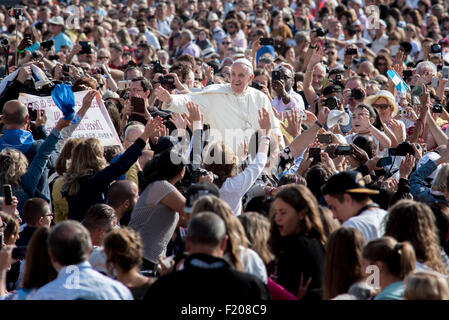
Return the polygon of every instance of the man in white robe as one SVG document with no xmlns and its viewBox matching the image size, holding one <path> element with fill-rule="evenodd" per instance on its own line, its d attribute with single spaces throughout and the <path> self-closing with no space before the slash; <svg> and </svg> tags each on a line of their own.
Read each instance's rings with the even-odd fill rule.
<svg viewBox="0 0 449 320">
<path fill-rule="evenodd" d="M 254 77 L 252 65 L 247 59 L 238 59 L 233 63 L 231 71 L 231 84 L 222 84 L 210 85 L 200 92 L 177 95 L 172 95 L 163 88 L 157 88 L 155 92 L 158 99 L 164 102 L 162 108 L 179 113 L 187 112 L 186 102 L 191 101 L 199 105 L 201 111 L 204 115 L 204 123 L 210 125 L 211 131 L 211 140 L 216 141 L 223 141 L 236 151 L 238 150 L 238 145 L 242 143 L 245 138 L 248 143 L 254 131 L 260 129 L 258 121 L 258 110 L 266 109 L 270 115 L 272 126 L 272 131 L 282 137 L 279 121 L 274 115 L 270 102 L 267 96 L 262 92 L 249 86 Z"/>
</svg>

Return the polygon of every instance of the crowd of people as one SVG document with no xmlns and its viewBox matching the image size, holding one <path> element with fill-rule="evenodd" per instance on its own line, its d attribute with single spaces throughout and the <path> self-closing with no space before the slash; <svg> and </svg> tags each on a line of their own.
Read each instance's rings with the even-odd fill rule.
<svg viewBox="0 0 449 320">
<path fill-rule="evenodd" d="M 293 300 L 449 300 L 449 0 L 260 0 L 25 0 L 10 8 L 0 5 L 0 184 L 0 300 L 87 300 L 228 301 Z M 95 101 L 104 108 L 121 144 L 108 145 L 100 138 L 75 135 Z M 24 104 L 21 94 L 53 98 L 64 116 L 53 123 L 44 107 Z M 78 91 L 84 96 L 75 109 L 74 96 Z"/>
</svg>

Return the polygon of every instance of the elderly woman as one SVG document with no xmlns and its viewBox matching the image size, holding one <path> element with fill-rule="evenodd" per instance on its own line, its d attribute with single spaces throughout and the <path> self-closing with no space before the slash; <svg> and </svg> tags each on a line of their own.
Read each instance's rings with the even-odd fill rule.
<svg viewBox="0 0 449 320">
<path fill-rule="evenodd" d="M 374 95 L 369 96 L 365 99 L 364 103 L 372 107 L 377 111 L 380 120 L 382 124 L 383 129 L 385 133 L 390 139 L 392 143 L 391 147 L 395 148 L 400 143 L 404 142 L 406 138 L 406 127 L 403 121 L 392 119 L 397 115 L 398 111 L 398 106 L 393 95 L 388 91 L 384 90 L 380 90 Z"/>
</svg>

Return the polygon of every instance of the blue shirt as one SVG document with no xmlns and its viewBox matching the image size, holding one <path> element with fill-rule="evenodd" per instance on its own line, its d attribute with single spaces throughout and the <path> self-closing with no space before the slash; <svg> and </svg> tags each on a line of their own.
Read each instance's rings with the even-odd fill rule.
<svg viewBox="0 0 449 320">
<path fill-rule="evenodd" d="M 85 261 L 79 264 L 67 266 L 60 270 L 57 278 L 39 289 L 30 299 L 33 300 L 133 300 L 133 297 L 129 289 L 121 283 L 101 274 L 93 269 L 89 262 Z"/>
<path fill-rule="evenodd" d="M 391 284 L 384 288 L 374 299 L 375 300 L 403 300 L 404 289 L 404 285 L 402 281 L 398 281 Z"/>
<path fill-rule="evenodd" d="M 56 36 L 51 38 L 54 42 L 55 49 L 55 53 L 58 53 L 61 47 L 64 45 L 68 46 L 71 51 L 73 47 L 71 39 L 65 34 L 62 32 L 61 32 Z"/>
</svg>

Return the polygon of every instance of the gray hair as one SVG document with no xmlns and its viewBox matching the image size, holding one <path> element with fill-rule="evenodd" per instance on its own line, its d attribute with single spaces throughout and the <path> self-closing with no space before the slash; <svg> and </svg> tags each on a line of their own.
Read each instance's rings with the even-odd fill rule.
<svg viewBox="0 0 449 320">
<path fill-rule="evenodd" d="M 185 29 L 181 32 L 182 36 L 183 36 L 187 38 L 191 41 L 195 40 L 194 39 L 194 36 L 192 32 L 190 30 L 186 29 Z"/>
<path fill-rule="evenodd" d="M 219 246 L 221 242 L 226 235 L 226 228 L 225 223 L 221 217 L 214 213 L 209 211 L 205 211 L 194 215 L 191 219 L 187 231 L 186 237 L 193 243 L 197 244 L 201 244 L 213 246 Z"/>
<path fill-rule="evenodd" d="M 447 180 L 449 176 L 449 164 L 445 163 L 447 164 L 441 164 L 436 175 L 431 188 L 434 191 L 438 191 L 443 192 L 447 190 L 448 190 L 447 181 Z"/>
<path fill-rule="evenodd" d="M 129 134 L 133 131 L 139 131 L 143 133 L 145 129 L 145 126 L 142 124 L 135 124 L 128 126 L 125 131 L 125 136 L 124 134 L 125 139 L 128 138 Z"/>
<path fill-rule="evenodd" d="M 416 72 L 421 75 L 421 72 L 425 70 L 426 69 L 430 70 L 433 74 L 435 77 L 437 73 L 437 68 L 433 62 L 429 61 L 423 61 L 419 63 L 418 64 L 416 67 Z"/>
</svg>

